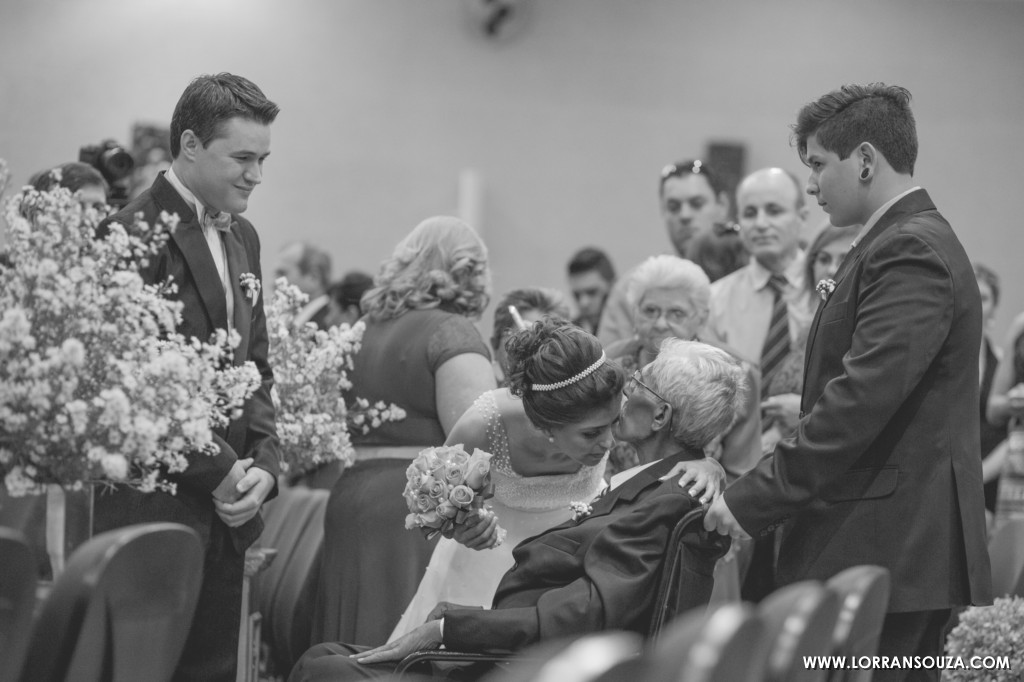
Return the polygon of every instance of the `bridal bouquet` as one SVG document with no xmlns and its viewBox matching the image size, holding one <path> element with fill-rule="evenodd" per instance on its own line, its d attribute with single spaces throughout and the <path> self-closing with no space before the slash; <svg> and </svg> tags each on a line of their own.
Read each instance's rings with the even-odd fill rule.
<svg viewBox="0 0 1024 682">
<path fill-rule="evenodd" d="M 365 326 L 360 322 L 352 326 L 341 325 L 320 331 L 312 322 L 297 327 L 294 320 L 308 300 L 307 295 L 281 277 L 275 283 L 275 290 L 266 312 L 270 346 L 269 359 L 276 380 L 272 392 L 276 413 L 276 422 L 283 455 L 282 470 L 293 476 L 311 471 L 331 461 L 341 461 L 347 466 L 353 462 L 355 453 L 348 434 L 357 431 L 364 434 L 386 422 L 402 420 L 406 413 L 396 405 L 356 398 L 347 404 L 342 394 L 353 387 L 347 375 L 354 367 L 353 359 L 359 350 Z"/>
<path fill-rule="evenodd" d="M 177 221 L 175 216 L 161 216 L 163 224 L 150 226 L 139 219 L 127 227 L 114 224 L 103 239 L 96 238 L 95 227 L 106 214 L 81 206 L 66 188 L 41 193 L 27 188 L 5 204 L 6 243 L 0 250 L 0 471 L 10 495 L 39 494 L 51 483 L 74 489 L 90 482 L 121 483 L 147 492 L 159 489 L 173 493 L 176 486 L 166 477 L 188 467 L 187 454 L 218 452 L 211 433 L 239 414 L 245 401 L 258 387 L 261 379 L 254 365 L 231 366 L 232 348 L 239 342 L 237 334 L 221 333 L 208 344 L 176 334 L 182 304 L 166 298 L 175 285 L 147 286 L 138 272 L 158 251 Z M 0 160 L 0 194 L 7 182 L 6 166 Z"/>
<path fill-rule="evenodd" d="M 469 456 L 461 445 L 428 448 L 421 451 L 407 469 L 407 482 L 404 494 L 410 513 L 406 518 L 406 529 L 421 528 L 429 540 L 439 532 L 447 535 L 456 527 L 484 510 L 484 500 L 492 496 L 492 487 L 490 475 L 490 454 L 477 449 Z M 506 531 L 499 529 L 498 534 L 500 545 Z"/>
</svg>

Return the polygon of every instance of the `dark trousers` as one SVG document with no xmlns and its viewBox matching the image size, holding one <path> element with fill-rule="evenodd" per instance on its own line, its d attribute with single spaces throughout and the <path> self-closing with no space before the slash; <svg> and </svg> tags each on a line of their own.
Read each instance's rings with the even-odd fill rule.
<svg viewBox="0 0 1024 682">
<path fill-rule="evenodd" d="M 884 621 L 879 644 L 878 655 L 891 657 L 916 656 L 941 656 L 944 648 L 943 637 L 946 624 L 950 617 L 951 609 L 895 613 L 887 614 Z M 937 669 L 875 669 L 872 678 L 873 682 L 899 682 L 938 681 L 941 671 Z"/>
</svg>

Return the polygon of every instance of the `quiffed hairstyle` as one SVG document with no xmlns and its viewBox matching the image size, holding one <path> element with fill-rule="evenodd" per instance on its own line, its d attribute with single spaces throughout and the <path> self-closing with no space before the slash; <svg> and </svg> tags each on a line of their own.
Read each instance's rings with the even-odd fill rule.
<svg viewBox="0 0 1024 682">
<path fill-rule="evenodd" d="M 486 247 L 474 230 L 458 218 L 439 216 L 424 220 L 397 245 L 391 257 L 383 262 L 375 279 L 375 286 L 364 295 L 361 308 L 371 320 L 380 321 L 395 318 L 410 310 L 438 308 L 469 317 L 478 317 L 488 305 L 490 286 Z"/>
<path fill-rule="evenodd" d="M 662 343 L 657 358 L 643 370 L 644 378 L 659 395 L 673 407 L 672 434 L 675 441 L 691 449 L 701 450 L 714 439 L 727 431 L 741 412 L 749 388 L 744 369 L 738 360 L 724 350 L 702 343 L 669 338 Z"/>
<path fill-rule="evenodd" d="M 918 149 L 915 119 L 910 108 L 911 93 L 903 87 L 878 83 L 865 85 L 846 85 L 823 96 L 802 108 L 792 129 L 798 151 L 802 160 L 806 162 L 807 140 L 815 134 L 819 144 L 827 151 L 834 153 L 841 159 L 846 159 L 859 144 L 867 141 L 878 150 L 897 173 L 913 175 Z"/>
<path fill-rule="evenodd" d="M 194 79 L 186 88 L 179 99 L 172 115 L 170 131 L 170 150 L 173 158 L 178 158 L 181 136 L 185 130 L 192 130 L 205 148 L 220 132 L 221 126 L 231 118 L 239 117 L 266 125 L 273 123 L 279 112 L 279 107 L 265 96 L 261 89 L 246 78 L 228 73 L 221 73 L 214 75 L 202 75 Z"/>
<path fill-rule="evenodd" d="M 570 310 L 564 298 L 560 292 L 554 289 L 539 287 L 529 287 L 510 291 L 496 303 L 494 314 L 493 332 L 490 340 L 492 350 L 497 351 L 505 336 L 510 332 L 516 332 L 516 324 L 508 308 L 513 305 L 520 314 L 533 311 L 556 318 L 560 321 L 568 322 L 570 315 Z"/>
<path fill-rule="evenodd" d="M 671 255 L 660 255 L 647 258 L 633 272 L 626 284 L 626 299 L 632 308 L 637 308 L 647 291 L 654 288 L 680 288 L 685 290 L 689 299 L 698 309 L 707 310 L 710 302 L 710 280 L 702 268 L 692 261 Z"/>
<path fill-rule="evenodd" d="M 616 273 L 609 257 L 604 251 L 591 247 L 587 247 L 580 250 L 572 257 L 568 264 L 567 268 L 569 276 L 595 271 L 607 282 L 614 282 L 616 278 Z"/>
<path fill-rule="evenodd" d="M 624 385 L 623 371 L 616 362 L 607 360 L 591 374 L 565 387 L 549 391 L 534 391 L 531 385 L 558 383 L 578 374 L 593 364 L 601 357 L 603 350 L 597 338 L 576 326 L 562 321 L 546 318 L 535 323 L 529 328 L 510 337 L 506 343 L 509 369 L 508 373 L 509 389 L 515 395 L 522 398 L 526 415 L 536 427 L 543 429 L 580 422 L 595 410 L 603 408 L 618 397 Z"/>
</svg>

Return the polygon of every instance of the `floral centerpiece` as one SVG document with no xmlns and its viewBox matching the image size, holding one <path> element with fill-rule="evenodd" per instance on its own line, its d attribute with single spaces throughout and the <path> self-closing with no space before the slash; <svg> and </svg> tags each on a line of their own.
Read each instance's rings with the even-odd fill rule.
<svg viewBox="0 0 1024 682">
<path fill-rule="evenodd" d="M 958 624 L 948 633 L 945 654 L 958 663 L 943 672 L 943 680 L 966 681 L 979 680 L 1020 680 L 1024 667 L 1024 598 L 1016 596 L 996 597 L 992 606 L 970 606 L 960 615 Z"/>
<path fill-rule="evenodd" d="M 406 529 L 420 528 L 429 540 L 439 532 L 449 537 L 456 526 L 465 523 L 474 516 L 484 512 L 484 501 L 494 493 L 489 471 L 491 454 L 477 449 L 469 456 L 461 444 L 427 448 L 421 451 L 407 469 L 407 481 L 404 494 L 410 513 L 406 518 Z M 504 539 L 505 530 L 498 528 L 498 545 Z"/>
<path fill-rule="evenodd" d="M 277 429 L 283 452 L 283 470 L 292 476 L 312 471 L 329 462 L 339 461 L 348 467 L 355 457 L 349 434 L 356 431 L 364 434 L 386 422 L 403 419 L 406 413 L 396 405 L 356 398 L 347 404 L 342 393 L 353 387 L 347 375 L 354 367 L 353 359 L 360 347 L 365 325 L 359 321 L 353 326 L 341 325 L 322 330 L 311 323 L 295 325 L 296 317 L 308 300 L 307 296 L 284 278 L 279 278 L 267 309 L 267 321 L 270 346 L 269 361 L 274 370 L 275 382 L 272 393 L 276 414 Z"/>
<path fill-rule="evenodd" d="M 168 476 L 186 469 L 188 453 L 216 453 L 212 430 L 226 425 L 260 384 L 259 373 L 253 365 L 231 366 L 231 348 L 238 343 L 237 334 L 222 333 L 207 343 L 176 334 L 182 305 L 167 298 L 175 284 L 146 285 L 138 272 L 166 241 L 177 217 L 162 215 L 162 224 L 150 226 L 140 220 L 126 227 L 114 224 L 103 238 L 97 238 L 96 227 L 106 213 L 81 206 L 66 188 L 41 193 L 27 188 L 5 203 L 6 244 L 0 251 L 0 471 L 10 496 L 43 493 L 49 483 L 75 490 L 90 482 L 125 484 L 143 491 L 176 491 Z M 0 194 L 10 176 L 0 161 Z"/>
</svg>

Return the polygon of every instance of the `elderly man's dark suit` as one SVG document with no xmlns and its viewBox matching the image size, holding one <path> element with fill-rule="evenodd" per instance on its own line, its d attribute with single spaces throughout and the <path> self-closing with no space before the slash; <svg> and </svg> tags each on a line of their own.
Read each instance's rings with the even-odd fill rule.
<svg viewBox="0 0 1024 682">
<path fill-rule="evenodd" d="M 503 577 L 497 589 L 491 609 L 451 609 L 444 614 L 443 640 L 446 648 L 463 651 L 515 651 L 539 641 L 607 629 L 622 629 L 646 633 L 652 616 L 656 588 L 668 539 L 679 519 L 699 504 L 678 486 L 676 478 L 659 481 L 679 460 L 701 457 L 702 453 L 681 453 L 658 461 L 594 502 L 591 514 L 578 522 L 570 521 L 520 543 L 513 551 L 514 565 Z M 384 666 L 363 666 L 340 654 L 349 649 L 333 644 L 320 644 L 308 651 L 293 671 L 289 682 L 357 678 L 385 674 Z M 693 600 L 705 603 L 710 596 L 715 561 L 728 547 L 728 538 L 712 535 L 695 548 L 699 560 L 692 566 Z"/>
<path fill-rule="evenodd" d="M 957 237 L 922 189 L 906 195 L 889 209 L 848 255 L 835 279 L 835 289 L 818 310 L 809 334 L 802 399 L 802 417 L 796 437 L 780 442 L 774 453 L 726 490 L 724 499 L 742 527 L 755 536 L 786 522 L 777 568 L 780 584 L 806 579 L 825 579 L 855 564 L 878 564 L 892 572 L 890 613 L 935 611 L 969 603 L 984 604 L 991 600 L 979 449 L 978 394 L 978 358 L 981 333 L 981 303 L 972 266 Z"/>
<path fill-rule="evenodd" d="M 177 484 L 177 494 L 141 493 L 126 489 L 96 495 L 95 532 L 133 523 L 167 521 L 182 523 L 195 529 L 201 536 L 206 552 L 203 585 L 195 618 L 176 678 L 192 680 L 234 679 L 239 613 L 245 549 L 258 538 L 264 525 L 259 515 L 237 528 L 228 528 L 216 514 L 211 495 L 237 459 L 252 457 L 255 465 L 278 477 L 280 456 L 270 392 L 273 376 L 267 360 L 268 340 L 262 293 L 254 306 L 239 284 L 240 274 L 251 273 L 261 281 L 259 241 L 252 224 L 239 216 L 232 216 L 232 226 L 222 236 L 234 301 L 233 327 L 242 338 L 233 358 L 235 365 L 252 360 L 262 376 L 262 385 L 246 403 L 242 416 L 214 436 L 220 450 L 217 455 L 189 455 L 187 471 L 169 477 Z M 207 342 L 216 329 L 227 329 L 227 309 L 223 286 L 195 212 L 161 173 L 150 188 L 105 222 L 131 225 L 137 212 L 152 226 L 163 211 L 181 218 L 169 241 L 142 271 L 145 282 L 158 283 L 171 279 L 178 289 L 174 297 L 184 303 L 179 333 Z"/>
</svg>

